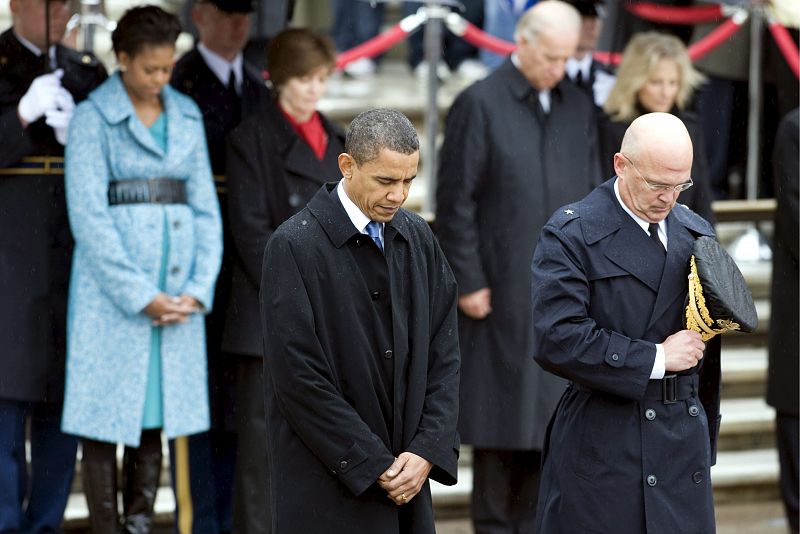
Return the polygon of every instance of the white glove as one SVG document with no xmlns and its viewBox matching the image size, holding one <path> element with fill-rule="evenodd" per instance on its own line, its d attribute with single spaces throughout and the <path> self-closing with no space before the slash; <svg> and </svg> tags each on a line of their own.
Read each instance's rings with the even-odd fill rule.
<svg viewBox="0 0 800 534">
<path fill-rule="evenodd" d="M 56 96 L 61 85 L 62 69 L 59 69 L 51 73 L 40 76 L 34 79 L 27 91 L 20 101 L 17 109 L 19 117 L 28 124 L 32 123 L 44 116 L 47 110 L 52 109 L 56 107 Z"/>
<path fill-rule="evenodd" d="M 52 127 L 56 138 L 60 144 L 66 145 L 68 134 L 68 128 L 74 111 L 75 105 L 72 95 L 64 88 L 60 87 L 56 96 L 56 107 L 45 111 L 46 120 L 46 124 Z"/>
</svg>

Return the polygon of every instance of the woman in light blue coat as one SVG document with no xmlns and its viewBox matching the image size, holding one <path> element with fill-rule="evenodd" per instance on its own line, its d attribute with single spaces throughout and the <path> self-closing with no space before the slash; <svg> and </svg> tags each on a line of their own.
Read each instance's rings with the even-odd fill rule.
<svg viewBox="0 0 800 534">
<path fill-rule="evenodd" d="M 209 425 L 204 324 L 203 314 L 210 310 L 222 252 L 221 222 L 209 164 L 201 114 L 192 100 L 168 86 L 174 57 L 174 44 L 181 27 L 176 18 L 153 5 L 130 9 L 120 20 L 111 40 L 121 70 L 94 91 L 74 112 L 66 155 L 66 191 L 70 224 L 76 241 L 69 299 L 67 377 L 62 430 L 82 437 L 84 480 L 93 532 L 118 532 L 119 518 L 116 505 L 116 443 L 126 445 L 123 524 L 126 532 L 149 532 L 161 461 L 161 430 L 171 439 L 207 430 Z"/>
</svg>

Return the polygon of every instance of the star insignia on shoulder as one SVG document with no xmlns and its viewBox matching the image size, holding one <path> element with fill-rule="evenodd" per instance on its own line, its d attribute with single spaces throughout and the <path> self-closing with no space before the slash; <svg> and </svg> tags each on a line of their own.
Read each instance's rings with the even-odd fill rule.
<svg viewBox="0 0 800 534">
<path fill-rule="evenodd" d="M 574 210 L 570 209 L 563 210 L 565 214 L 570 215 L 574 214 Z"/>
</svg>

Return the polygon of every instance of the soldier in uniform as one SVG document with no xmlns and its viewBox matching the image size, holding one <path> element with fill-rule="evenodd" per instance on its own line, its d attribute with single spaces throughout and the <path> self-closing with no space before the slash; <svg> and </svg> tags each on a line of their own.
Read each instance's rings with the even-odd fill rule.
<svg viewBox="0 0 800 534">
<path fill-rule="evenodd" d="M 47 11 L 44 0 L 10 0 L 13 26 L 0 35 L 0 160 L 0 313 L 4 327 L 0 330 L 0 448 L 0 532 L 58 532 L 73 477 L 77 440 L 59 432 L 64 378 L 66 300 L 72 245 L 66 213 L 63 182 L 63 156 L 72 109 L 107 77 L 105 69 L 92 54 L 76 52 L 57 43 L 62 39 L 70 13 L 70 2 L 55 0 L 49 4 L 49 36 L 45 19 Z M 26 466 L 25 433 L 29 424 L 31 466 Z"/>
<path fill-rule="evenodd" d="M 253 6 L 251 0 L 209 0 L 195 3 L 192 10 L 192 19 L 199 33 L 198 45 L 182 57 L 174 67 L 171 84 L 195 100 L 202 112 L 211 164 L 223 217 L 225 256 L 216 288 L 214 311 L 207 316 L 207 344 L 209 387 L 212 427 L 209 432 L 189 437 L 189 470 L 191 507 L 179 505 L 186 500 L 178 499 L 177 521 L 186 521 L 186 514 L 192 515 L 192 532 L 213 534 L 231 531 L 231 505 L 236 445 L 234 404 L 236 367 L 222 354 L 221 341 L 225 313 L 230 293 L 233 256 L 228 252 L 234 249 L 230 236 L 226 206 L 225 159 L 225 139 L 228 133 L 240 123 L 242 117 L 252 116 L 269 98 L 262 74 L 257 68 L 244 61 L 242 52 L 249 37 Z"/>
</svg>

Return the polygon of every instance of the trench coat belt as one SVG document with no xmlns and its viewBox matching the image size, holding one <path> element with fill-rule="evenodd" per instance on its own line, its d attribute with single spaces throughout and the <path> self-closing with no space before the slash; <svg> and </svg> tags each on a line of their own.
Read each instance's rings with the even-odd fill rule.
<svg viewBox="0 0 800 534">
<path fill-rule="evenodd" d="M 665 404 L 671 404 L 691 398 L 697 395 L 699 380 L 697 374 L 687 375 L 680 375 L 668 374 L 662 379 L 652 379 L 648 382 L 643 399 L 650 400 L 658 400 Z M 590 392 L 594 392 L 593 388 L 588 388 L 572 382 L 571 385 L 574 389 Z"/>
<path fill-rule="evenodd" d="M 59 156 L 29 156 L 24 157 L 11 167 L 0 168 L 0 175 L 49 175 L 53 174 L 64 175 L 64 158 Z"/>
<path fill-rule="evenodd" d="M 187 204 L 186 181 L 177 179 L 158 177 L 160 178 L 120 180 L 109 182 L 108 199 L 109 205 L 144 203 L 167 204 Z"/>
</svg>

